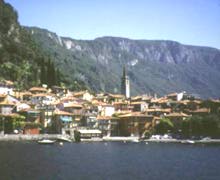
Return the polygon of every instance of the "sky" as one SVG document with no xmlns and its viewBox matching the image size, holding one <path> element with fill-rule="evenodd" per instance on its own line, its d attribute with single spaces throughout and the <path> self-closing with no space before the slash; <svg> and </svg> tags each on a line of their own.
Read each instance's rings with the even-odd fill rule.
<svg viewBox="0 0 220 180">
<path fill-rule="evenodd" d="M 30 26 L 35 26 L 47 29 L 61 36 L 70 37 L 76 39 L 93 39 L 104 36 L 111 36 L 124 37 L 132 39 L 138 39 L 173 40 L 185 44 L 215 47 L 220 49 L 220 0 L 4 0 L 11 4 L 17 11 L 19 15 L 19 21 L 21 25 Z"/>
</svg>

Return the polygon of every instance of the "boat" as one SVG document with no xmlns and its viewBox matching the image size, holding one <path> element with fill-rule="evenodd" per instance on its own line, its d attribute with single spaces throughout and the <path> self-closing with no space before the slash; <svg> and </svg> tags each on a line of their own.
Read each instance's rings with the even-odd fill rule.
<svg viewBox="0 0 220 180">
<path fill-rule="evenodd" d="M 192 144 L 194 144 L 196 142 L 192 140 L 187 140 L 187 143 Z"/>
<path fill-rule="evenodd" d="M 61 136 L 62 137 L 58 137 L 57 140 L 60 141 L 68 142 L 72 142 L 72 140 L 71 139 L 67 137 Z"/>
<path fill-rule="evenodd" d="M 186 144 L 194 144 L 196 142 L 192 140 L 184 140 L 182 141 L 181 142 L 181 143 Z"/>
<path fill-rule="evenodd" d="M 41 140 L 39 140 L 38 143 L 41 144 L 51 144 L 55 143 L 55 140 L 45 139 Z"/>
<path fill-rule="evenodd" d="M 130 141 L 138 143 L 141 141 L 138 139 L 134 139 Z"/>
</svg>

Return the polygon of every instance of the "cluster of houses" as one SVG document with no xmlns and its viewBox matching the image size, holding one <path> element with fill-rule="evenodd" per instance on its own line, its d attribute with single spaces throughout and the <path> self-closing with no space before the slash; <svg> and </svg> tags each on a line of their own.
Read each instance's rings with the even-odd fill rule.
<svg viewBox="0 0 220 180">
<path fill-rule="evenodd" d="M 26 91 L 14 91 L 13 82 L 7 81 L 2 81 L 0 84 L 0 122 L 1 132 L 6 133 L 15 133 L 32 134 L 47 133 L 70 134 L 75 130 L 79 131 L 87 137 L 98 136 L 142 136 L 149 131 L 164 117 L 169 118 L 173 123 L 177 124 L 182 122 L 182 120 L 194 114 L 198 114 L 201 115 L 210 113 L 210 109 L 205 108 L 201 108 L 202 100 L 194 98 L 183 92 L 179 93 L 173 93 L 163 97 L 158 98 L 147 95 L 136 96 L 127 98 L 126 95 L 106 93 L 93 94 L 88 91 L 72 92 L 65 88 L 55 86 L 49 89 L 45 86 L 39 87 L 32 87 Z M 17 129 L 13 126 L 6 131 L 5 128 L 7 119 L 8 124 L 13 117 L 23 117 L 23 121 L 28 124 L 21 129 Z M 32 123 L 40 124 L 42 126 L 27 126 Z"/>
</svg>

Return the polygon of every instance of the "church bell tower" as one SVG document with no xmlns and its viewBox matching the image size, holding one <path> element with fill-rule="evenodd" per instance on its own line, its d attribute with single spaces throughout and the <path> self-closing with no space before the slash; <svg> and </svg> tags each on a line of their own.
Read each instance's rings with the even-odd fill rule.
<svg viewBox="0 0 220 180">
<path fill-rule="evenodd" d="M 130 98 L 130 84 L 129 77 L 128 77 L 126 72 L 126 68 L 124 65 L 123 70 L 123 74 L 121 80 L 121 94 L 125 95 L 126 98 Z"/>
</svg>

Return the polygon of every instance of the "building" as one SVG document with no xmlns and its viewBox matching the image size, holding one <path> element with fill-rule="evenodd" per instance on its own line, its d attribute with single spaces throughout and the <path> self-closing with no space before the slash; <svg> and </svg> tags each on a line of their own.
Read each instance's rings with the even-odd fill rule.
<svg viewBox="0 0 220 180">
<path fill-rule="evenodd" d="M 71 133 L 71 129 L 74 127 L 73 120 L 73 114 L 68 112 L 58 110 L 57 108 L 54 112 L 53 123 L 52 127 L 54 132 L 56 133 L 65 134 L 69 134 Z"/>
<path fill-rule="evenodd" d="M 126 73 L 126 69 L 124 66 L 123 71 L 123 73 L 121 81 L 121 94 L 123 94 L 126 98 L 130 98 L 130 83 L 129 78 Z"/>
<path fill-rule="evenodd" d="M 98 125 L 98 129 L 102 131 L 102 135 L 105 136 L 118 136 L 120 135 L 119 130 L 119 122 L 117 117 L 107 116 L 99 116 L 97 117 Z"/>
<path fill-rule="evenodd" d="M 140 137 L 144 134 L 146 130 L 148 130 L 152 123 L 154 118 L 152 115 L 144 114 L 140 112 L 130 112 L 132 113 L 123 114 L 118 116 L 119 120 L 118 119 L 119 135 L 122 136 L 135 136 Z"/>
<path fill-rule="evenodd" d="M 141 101 L 139 102 L 132 102 L 131 104 L 133 107 L 133 111 L 136 112 L 143 112 L 147 110 L 148 108 L 148 104 L 145 102 Z"/>
<path fill-rule="evenodd" d="M 19 102 L 17 99 L 9 95 L 1 95 L 0 93 L 0 114 L 5 114 L 9 115 L 10 114 L 14 112 L 12 111 L 15 111 L 16 104 L 20 103 Z"/>
<path fill-rule="evenodd" d="M 10 81 L 4 80 L 5 81 L 0 81 L 0 94 L 8 94 L 13 95 L 14 93 L 14 83 Z"/>
<path fill-rule="evenodd" d="M 33 87 L 28 90 L 33 94 L 46 93 L 47 93 L 47 89 L 43 87 Z"/>
<path fill-rule="evenodd" d="M 88 90 L 84 91 L 82 91 L 73 93 L 73 96 L 80 99 L 88 101 L 91 101 L 92 100 L 94 96 L 92 94 L 88 92 Z"/>
</svg>

